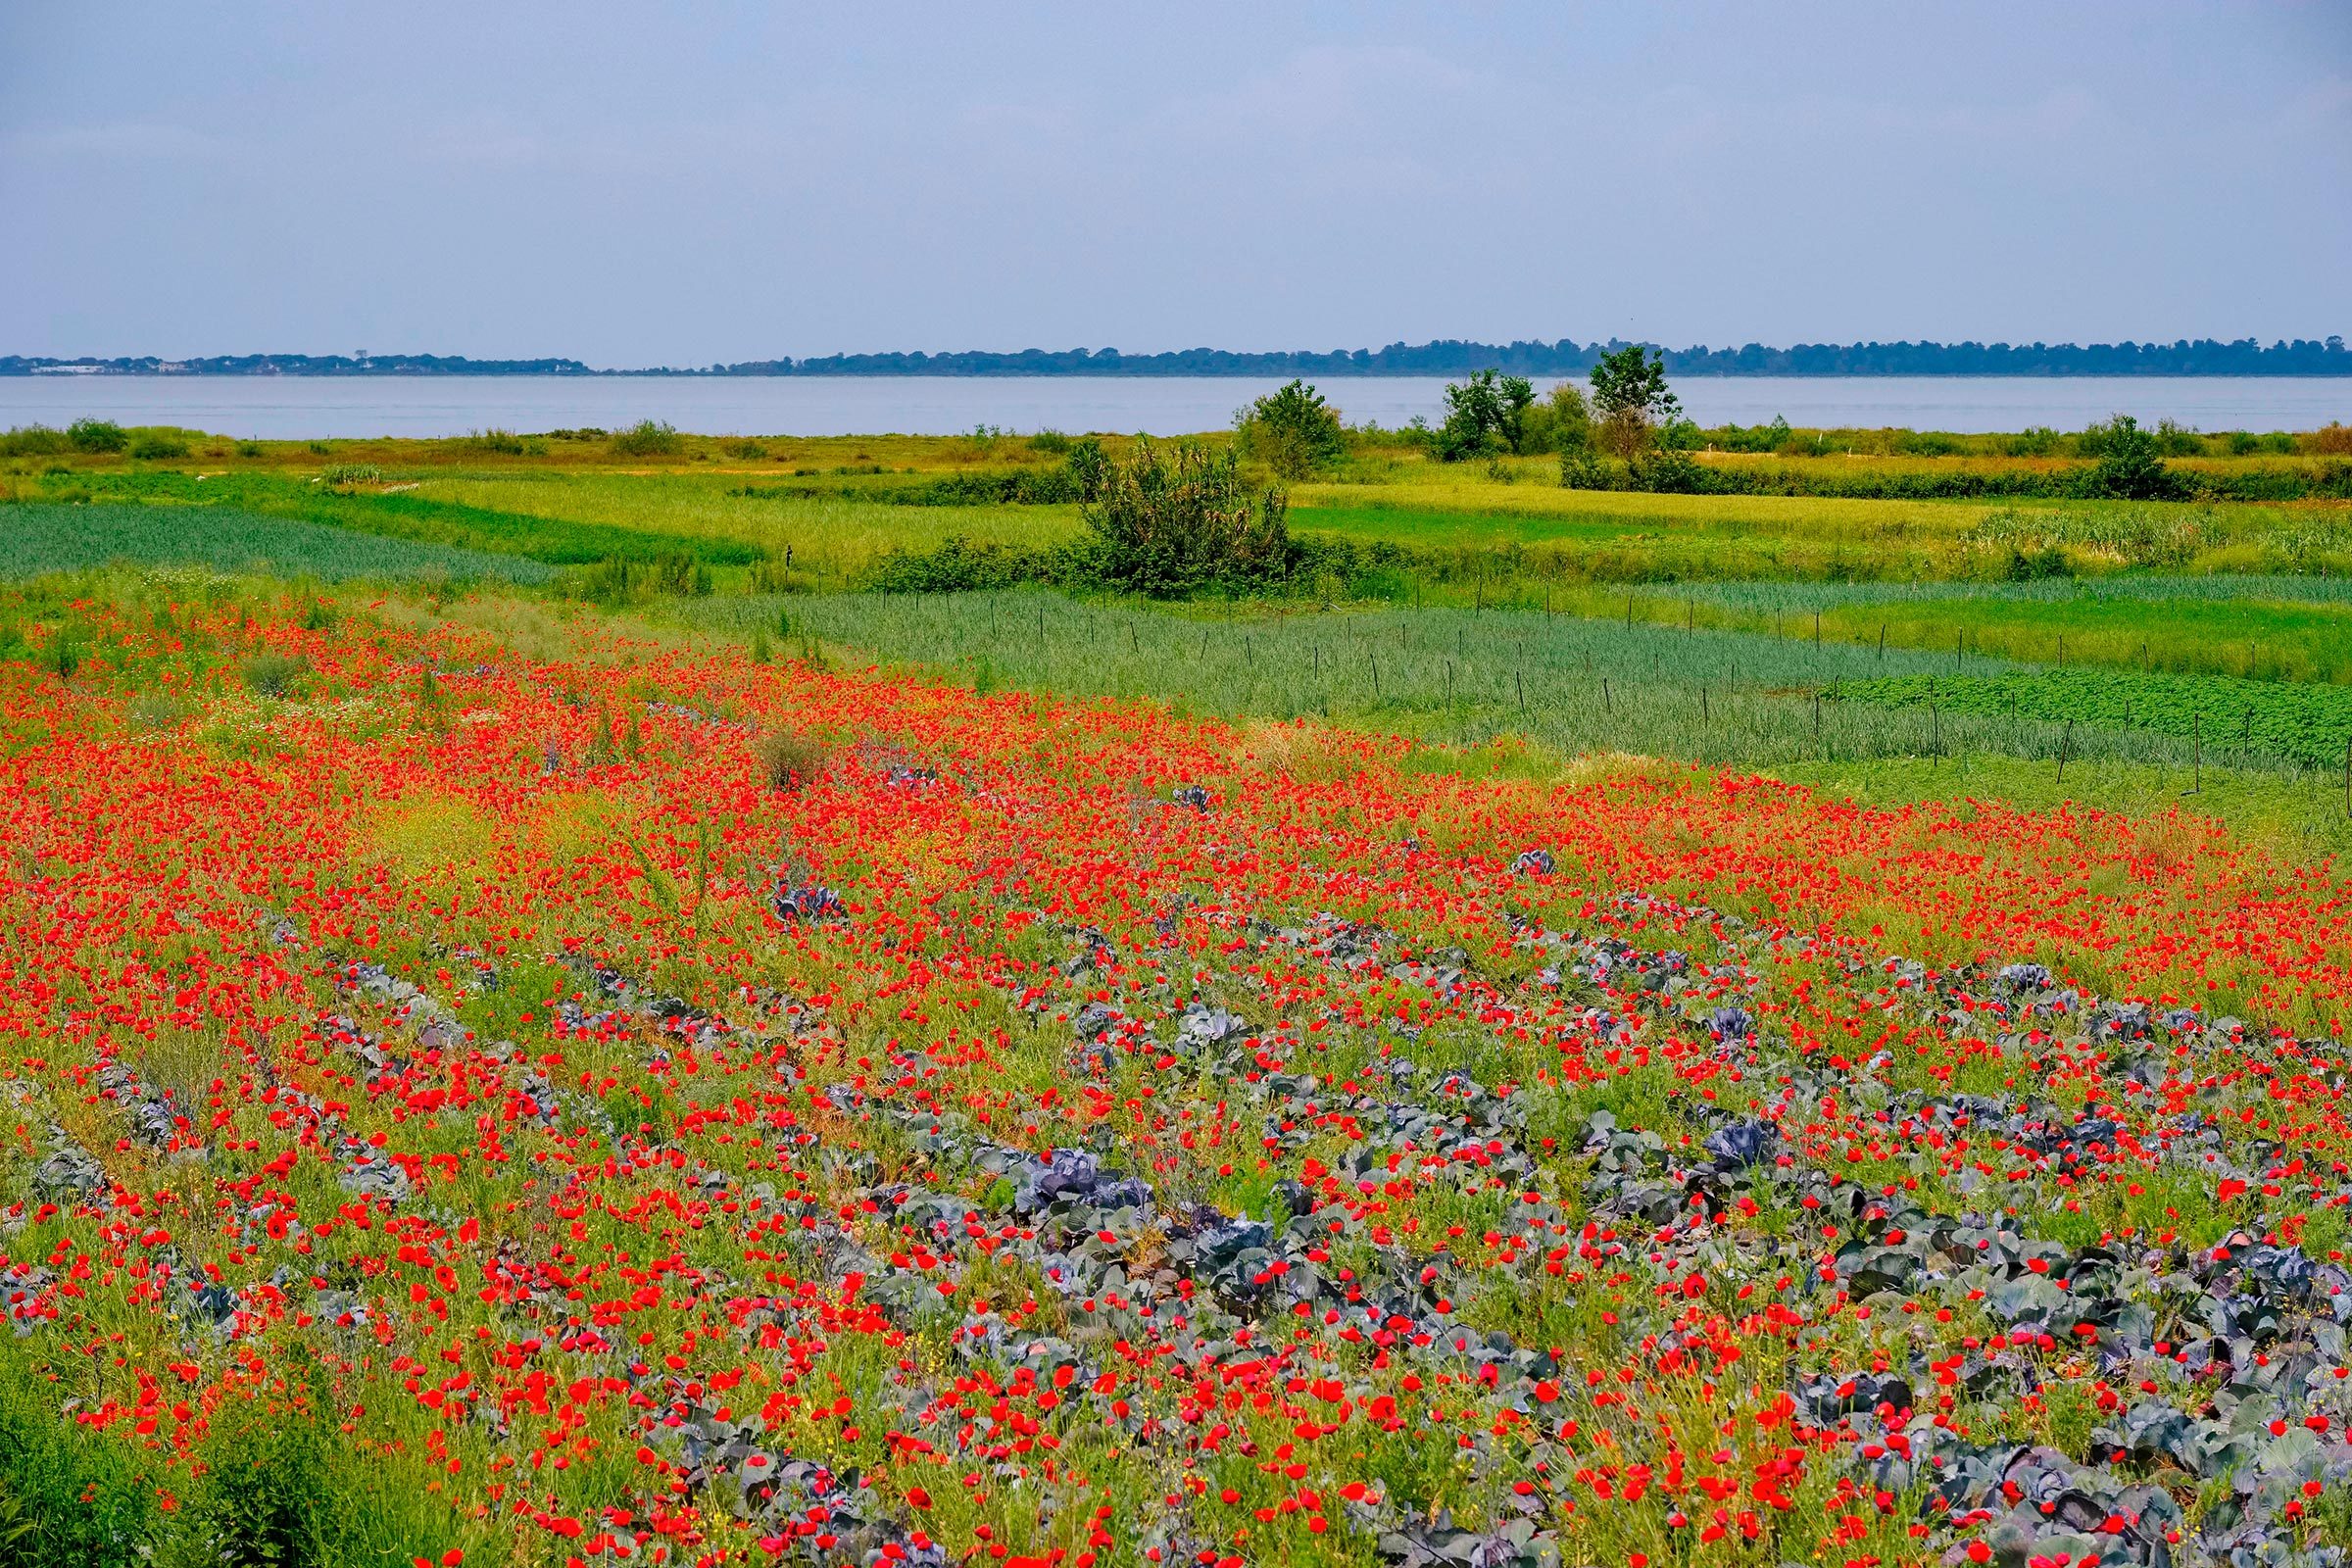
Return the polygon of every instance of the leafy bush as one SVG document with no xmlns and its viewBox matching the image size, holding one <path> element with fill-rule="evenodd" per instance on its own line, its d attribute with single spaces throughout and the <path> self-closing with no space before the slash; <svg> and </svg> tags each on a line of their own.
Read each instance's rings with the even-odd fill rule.
<svg viewBox="0 0 2352 1568">
<path fill-rule="evenodd" d="M 2352 426 L 2338 421 L 2331 422 L 2311 433 L 2305 443 L 2307 450 L 2316 454 L 2352 456 Z M 2249 436 L 2249 451 L 2254 444 Z"/>
<path fill-rule="evenodd" d="M 1703 443 L 1703 434 L 1694 421 L 1679 416 L 1661 424 L 1655 434 L 1656 446 L 1665 450 L 1680 453 L 1696 451 Z"/>
<path fill-rule="evenodd" d="M 1287 496 L 1271 488 L 1254 505 L 1242 486 L 1238 455 L 1185 442 L 1168 449 L 1143 440 L 1124 458 L 1109 465 L 1099 496 L 1084 513 L 1095 543 L 1095 574 L 1106 585 L 1154 597 L 1180 597 L 1215 582 L 1241 588 L 1279 579 L 1287 569 L 1291 548 L 1286 525 Z"/>
<path fill-rule="evenodd" d="M 360 464 L 341 464 L 330 466 L 322 470 L 320 476 L 321 483 L 330 488 L 343 488 L 356 485 L 379 483 L 382 479 L 382 472 L 376 466 Z"/>
<path fill-rule="evenodd" d="M 470 455 L 497 456 L 544 456 L 547 451 L 545 441 L 523 437 L 511 430 L 494 427 L 475 431 L 449 443 L 457 451 Z"/>
<path fill-rule="evenodd" d="M 1235 416 L 1243 454 L 1267 465 L 1278 476 L 1291 479 L 1303 478 L 1341 457 L 1346 449 L 1341 417 L 1313 386 L 1297 377 L 1273 393 L 1260 397 Z"/>
<path fill-rule="evenodd" d="M 1712 434 L 1712 443 L 1728 452 L 1764 454 L 1780 452 L 1793 442 L 1793 433 L 1785 416 L 1778 415 L 1770 424 L 1743 428 L 1736 423 L 1727 424 Z"/>
<path fill-rule="evenodd" d="M 1561 455 L 1559 483 L 1566 488 L 1612 491 L 1640 488 L 1633 482 L 1630 467 L 1619 460 L 1598 455 L 1588 449 L 1564 450 Z"/>
<path fill-rule="evenodd" d="M 1485 369 L 1446 388 L 1446 416 L 1434 436 L 1435 451 L 1441 461 L 1451 462 L 1522 450 L 1524 438 L 1523 422 L 1535 401 L 1532 385 L 1524 376 L 1499 376 L 1494 370 Z"/>
<path fill-rule="evenodd" d="M 114 453 L 123 451 L 129 444 L 129 435 L 119 423 L 85 416 L 68 427 L 67 438 L 75 450 L 91 453 Z"/>
<path fill-rule="evenodd" d="M 1072 444 L 1072 438 L 1060 431 L 1049 428 L 1040 430 L 1030 437 L 1028 443 L 1032 451 L 1048 456 L 1058 456 L 1068 452 Z"/>
<path fill-rule="evenodd" d="M 1109 462 L 1099 440 L 1090 437 L 1068 443 L 1063 463 L 1055 469 L 955 473 L 920 484 L 884 490 L 843 487 L 842 494 L 850 498 L 912 506 L 1054 505 L 1082 504 L 1097 499 Z M 745 486 L 731 494 L 778 499 L 808 497 L 819 493 L 809 489 Z"/>
<path fill-rule="evenodd" d="M 1054 583 L 1084 578 L 1083 567 L 1069 560 L 1066 552 L 1030 550 L 991 542 L 975 545 L 958 534 L 930 552 L 913 552 L 899 548 L 889 551 L 864 575 L 864 587 L 883 593 L 944 593 L 1003 589 L 1026 583 Z"/>
<path fill-rule="evenodd" d="M 682 450 L 682 440 L 673 425 L 649 418 L 613 435 L 610 442 L 610 451 L 616 456 L 638 458 L 674 456 Z"/>
<path fill-rule="evenodd" d="M 2070 577 L 2074 574 L 2072 565 L 2063 550 L 2054 545 L 2046 545 L 2030 554 L 2013 546 L 2004 573 L 2009 581 L 2032 581 Z"/>
<path fill-rule="evenodd" d="M 1590 450 L 1593 436 L 1590 406 L 1582 391 L 1572 383 L 1564 382 L 1554 384 L 1546 398 L 1528 407 L 1519 418 L 1519 451 L 1523 453 L 1580 453 Z"/>
<path fill-rule="evenodd" d="M 1711 471 L 1690 455 L 1688 449 L 1678 444 L 1667 444 L 1636 460 L 1633 466 L 1633 475 L 1640 488 L 1657 493 L 1678 494 L 1706 494 L 1714 489 Z"/>
<path fill-rule="evenodd" d="M 2088 482 L 2092 494 L 2132 500 L 2174 499 L 2184 489 L 2160 459 L 2158 438 L 2140 428 L 2133 416 L 2118 414 L 2106 428 L 2100 443 L 2101 455 Z"/>
<path fill-rule="evenodd" d="M 0 435 L 0 457 L 56 456 L 69 450 L 70 442 L 66 433 L 38 423 L 28 426 L 14 428 Z"/>
<path fill-rule="evenodd" d="M 184 439 L 172 432 L 157 430 L 140 432 L 128 442 L 128 457 L 140 460 L 159 460 L 186 458 L 189 454 L 190 448 Z"/>
</svg>

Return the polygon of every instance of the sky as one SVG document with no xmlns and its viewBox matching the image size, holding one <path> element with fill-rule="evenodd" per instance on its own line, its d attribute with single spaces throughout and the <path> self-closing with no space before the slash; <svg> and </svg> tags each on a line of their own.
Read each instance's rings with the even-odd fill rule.
<svg viewBox="0 0 2352 1568">
<path fill-rule="evenodd" d="M 2035 341 L 2352 334 L 2352 4 L 1620 4 L 714 5 L 620 3 L 354 5 L 4 0 L 0 31 L 0 354 L 435 353 L 680 366 L 846 351 L 1048 347 L 1334 349 L 1445 337 L 1729 343 L 1921 338 Z"/>
</svg>

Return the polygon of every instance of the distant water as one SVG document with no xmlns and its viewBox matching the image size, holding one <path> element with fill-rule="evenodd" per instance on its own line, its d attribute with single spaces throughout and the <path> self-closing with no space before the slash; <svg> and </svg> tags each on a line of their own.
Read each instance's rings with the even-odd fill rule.
<svg viewBox="0 0 2352 1568">
<path fill-rule="evenodd" d="M 1047 429 L 1172 435 L 1225 427 L 1237 408 L 1280 382 L 1247 377 L 793 377 L 760 378 L 403 376 L 329 377 L 0 376 L 0 427 L 99 416 L 126 423 L 181 425 L 232 436 L 279 439 L 454 435 L 489 426 L 526 432 L 584 426 L 616 427 L 651 417 L 696 433 L 748 435 L 953 434 L 986 423 L 1022 434 Z M 2040 424 L 2070 431 L 2118 412 L 2212 430 L 2306 429 L 2352 416 L 2352 378 L 1691 377 L 1675 384 L 1687 412 L 1702 424 L 1769 422 L 1777 414 L 1796 426 L 1895 426 L 1962 432 L 2016 430 Z M 1443 415 L 1443 378 L 1334 378 L 1320 386 L 1350 421 L 1395 426 Z"/>
</svg>

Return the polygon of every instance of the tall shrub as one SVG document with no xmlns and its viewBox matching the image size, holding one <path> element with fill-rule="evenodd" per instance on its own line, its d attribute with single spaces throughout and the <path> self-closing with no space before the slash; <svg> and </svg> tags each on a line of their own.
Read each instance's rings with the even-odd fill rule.
<svg viewBox="0 0 2352 1568">
<path fill-rule="evenodd" d="M 1532 384 L 1523 376 L 1501 376 L 1493 369 L 1481 369 L 1460 383 L 1447 384 L 1445 393 L 1448 412 L 1434 440 L 1441 461 L 1453 462 L 1483 456 L 1521 452 L 1525 447 L 1528 418 L 1535 400 Z"/>
<path fill-rule="evenodd" d="M 677 455 L 683 448 L 677 429 L 665 422 L 646 419 L 612 436 L 609 445 L 612 455 L 628 457 L 661 457 Z"/>
<path fill-rule="evenodd" d="M 67 431 L 68 440 L 78 451 L 93 453 L 112 453 L 123 451 L 129 443 L 129 435 L 118 422 L 92 417 L 84 417 L 74 422 Z"/>
<path fill-rule="evenodd" d="M 2175 499 L 2182 490 L 2179 480 L 2160 459 L 2158 438 L 2138 425 L 2134 416 L 2117 414 L 2105 429 L 2099 460 L 2089 475 L 2088 487 L 2093 495 L 2133 500 Z"/>
<path fill-rule="evenodd" d="M 1303 478 L 1342 456 L 1346 448 L 1341 416 L 1312 385 L 1296 378 L 1273 393 L 1257 399 L 1236 415 L 1240 445 L 1247 456 L 1265 463 L 1279 476 L 1290 479 Z"/>
<path fill-rule="evenodd" d="M 1144 440 L 1107 467 L 1098 496 L 1083 511 L 1096 547 L 1095 573 L 1108 586 L 1160 598 L 1179 597 L 1214 584 L 1240 588 L 1279 579 L 1287 569 L 1291 549 L 1286 525 L 1287 496 L 1275 487 L 1253 501 L 1240 477 L 1238 455 L 1185 442 L 1168 448 Z"/>
</svg>

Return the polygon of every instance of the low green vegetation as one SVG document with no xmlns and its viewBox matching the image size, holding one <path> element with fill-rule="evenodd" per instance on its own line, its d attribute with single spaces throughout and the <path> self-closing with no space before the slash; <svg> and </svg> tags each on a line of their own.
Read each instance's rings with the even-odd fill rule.
<svg viewBox="0 0 2352 1568">
<path fill-rule="evenodd" d="M 60 498 L 95 502 L 133 502 L 156 506 L 232 507 L 252 514 L 300 520 L 360 534 L 522 558 L 550 565 L 583 565 L 618 559 L 642 562 L 678 554 L 713 564 L 748 565 L 763 557 L 759 547 L 743 541 L 561 517 L 533 517 L 420 494 L 417 483 L 390 478 L 374 465 L 331 464 L 306 483 L 267 473 L 191 474 L 171 470 L 134 470 L 78 476 Z"/>
<path fill-rule="evenodd" d="M 1868 800 L 1882 769 L 1907 793 L 1922 766 L 1950 793 L 2026 794 L 2126 810 L 2199 789 L 2202 807 L 2304 849 L 2352 844 L 2340 774 L 2343 737 L 2352 733 L 2352 696 L 2337 688 L 2150 676 L 2137 697 L 2089 677 L 2076 706 L 2069 673 L 1968 656 L 1965 681 L 1992 689 L 2037 692 L 2034 701 L 1920 702 L 1952 662 L 1936 654 L 1603 618 L 1446 608 L 1286 612 L 1245 606 L 1170 611 L 1030 592 L 722 600 L 674 612 L 733 640 L 758 635 L 792 651 L 830 646 L 844 656 L 943 669 L 979 686 L 1166 701 L 1183 710 L 1238 719 L 1314 719 L 1400 734 L 1454 748 L 1521 748 L 1540 771 L 1586 753 L 1635 754 L 1828 779 Z M 2230 726 L 2154 720 L 2210 701 Z"/>
<path fill-rule="evenodd" d="M 1296 378 L 1273 393 L 1256 399 L 1235 416 L 1239 452 L 1264 465 L 1279 478 L 1298 480 L 1337 464 L 1347 454 L 1346 432 L 1339 414 L 1316 389 Z"/>
<path fill-rule="evenodd" d="M 2000 791 L 2136 807 L 2189 788 L 2235 819 L 2309 826 L 2337 814 L 2352 650 L 2352 508 L 2329 495 L 2352 449 L 2352 431 L 2217 437 L 2120 416 L 2080 431 L 1983 436 L 1692 425 L 1652 355 L 1627 349 L 1582 383 L 1547 389 L 1486 373 L 1452 387 L 1440 421 L 1399 431 L 1348 425 L 1320 389 L 1295 381 L 1238 410 L 1233 429 L 1178 444 L 982 427 L 957 437 L 710 438 L 643 420 L 617 430 L 480 431 L 446 441 L 250 442 L 92 422 L 0 439 L 0 528 L 16 577 L 131 563 L 376 583 L 486 584 L 656 612 L 711 633 L 951 668 L 979 683 L 1158 698 L 1243 718 L 1331 717 L 1463 748 L 1524 743 L 1545 758 L 1607 750 L 1775 770 L 1871 794 L 1878 778 Z"/>
<path fill-rule="evenodd" d="M 18 504 L 0 508 L 0 575 L 19 578 L 87 569 L 118 563 L 207 567 L 218 571 L 323 579 L 475 579 L 513 584 L 549 582 L 555 569 L 531 560 L 424 540 L 393 537 L 293 518 L 265 516 L 230 506 L 202 506 Z"/>
<path fill-rule="evenodd" d="M 1990 582 L 1866 583 L 1778 580 L 1719 581 L 1620 586 L 1557 585 L 1545 590 L 1552 610 L 1586 615 L 1760 632 L 1800 639 L 1922 650 L 1952 658 L 1986 656 L 2064 666 L 2091 665 L 2180 674 L 2221 674 L 2265 681 L 2352 682 L 2352 578 L 2251 576 L 2125 575 L 2089 580 L 2063 578 Z"/>
<path fill-rule="evenodd" d="M 2243 680 L 2218 676 L 2183 676 L 2110 669 L 2036 669 L 1983 674 L 1910 673 L 1866 680 L 1838 687 L 1840 699 L 1916 710 L 1933 708 L 1950 715 L 1991 715 L 2082 725 L 2082 732 L 2149 730 L 2191 741 L 2196 753 L 2237 757 L 2264 756 L 2294 760 L 2314 768 L 2352 763 L 2352 687 Z"/>
</svg>

